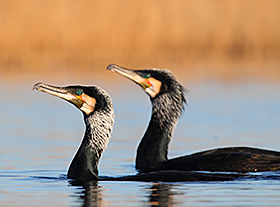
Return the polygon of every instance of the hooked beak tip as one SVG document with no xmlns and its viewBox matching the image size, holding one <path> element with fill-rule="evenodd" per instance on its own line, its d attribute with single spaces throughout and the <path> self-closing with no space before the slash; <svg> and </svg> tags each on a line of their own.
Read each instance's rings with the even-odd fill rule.
<svg viewBox="0 0 280 207">
<path fill-rule="evenodd" d="M 107 66 L 107 70 L 113 70 L 111 69 L 115 68 L 116 65 L 115 64 L 111 64 Z"/>
<path fill-rule="evenodd" d="M 32 88 L 32 90 L 40 90 L 40 88 L 42 84 L 43 83 L 36 83 Z"/>
</svg>

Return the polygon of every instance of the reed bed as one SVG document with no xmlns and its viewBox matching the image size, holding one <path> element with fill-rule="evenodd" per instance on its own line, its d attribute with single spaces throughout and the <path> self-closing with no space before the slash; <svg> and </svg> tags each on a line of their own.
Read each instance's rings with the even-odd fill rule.
<svg viewBox="0 0 280 207">
<path fill-rule="evenodd" d="M 276 0 L 199 0 L 195 1 L 179 0 L 170 1 L 166 0 L 107 0 L 103 1 L 83 0 L 78 1 L 66 0 L 39 1 L 35 0 L 0 0 L 0 72 L 5 73 L 36 72 L 71 71 L 85 71 L 89 70 L 98 72 L 110 63 L 115 63 L 130 67 L 156 67 L 171 68 L 192 74 L 192 70 L 199 70 L 208 73 L 225 72 L 230 74 L 249 73 L 253 72 L 261 76 L 264 74 L 279 77 L 280 55 L 280 1 Z"/>
</svg>

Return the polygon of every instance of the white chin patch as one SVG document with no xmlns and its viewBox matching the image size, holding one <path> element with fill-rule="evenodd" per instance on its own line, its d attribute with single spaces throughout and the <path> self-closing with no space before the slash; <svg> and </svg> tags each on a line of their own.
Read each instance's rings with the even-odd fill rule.
<svg viewBox="0 0 280 207">
<path fill-rule="evenodd" d="M 87 114 L 89 114 L 94 111 L 96 102 L 96 99 L 85 94 L 83 94 L 82 97 L 86 102 L 84 103 L 80 109 L 81 110 L 85 112 Z"/>
<path fill-rule="evenodd" d="M 149 77 L 149 81 L 152 85 L 149 87 L 145 89 L 144 89 L 146 93 L 147 93 L 153 98 L 160 92 L 161 86 L 161 82 L 151 77 L 150 79 Z"/>
<path fill-rule="evenodd" d="M 158 91 L 154 90 L 154 87 L 152 86 L 150 87 L 145 89 L 145 92 L 149 94 L 149 97 L 150 95 L 153 99 L 158 93 Z"/>
<path fill-rule="evenodd" d="M 86 103 L 84 103 L 80 109 L 81 110 L 87 114 L 89 114 L 93 112 L 94 111 L 94 107 L 90 105 L 89 105 Z"/>
</svg>

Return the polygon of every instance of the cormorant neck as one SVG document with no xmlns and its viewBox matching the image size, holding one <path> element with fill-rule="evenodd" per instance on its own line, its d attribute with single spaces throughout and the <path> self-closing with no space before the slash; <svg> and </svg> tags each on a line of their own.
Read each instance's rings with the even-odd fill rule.
<svg viewBox="0 0 280 207">
<path fill-rule="evenodd" d="M 98 173 L 98 164 L 99 160 L 109 141 L 110 136 L 113 129 L 114 117 L 113 111 L 106 112 L 102 111 L 95 111 L 89 115 L 84 115 L 84 117 L 86 128 L 85 132 L 84 137 L 78 150 L 70 165 L 68 172 L 68 177 L 73 178 L 77 180 L 99 180 Z"/>
<path fill-rule="evenodd" d="M 179 96 L 173 92 L 169 93 L 158 94 L 155 98 L 151 99 L 152 105 L 152 113 L 150 121 L 147 129 L 138 147 L 137 151 L 136 164 L 136 168 L 144 170 L 147 169 L 159 169 L 162 162 L 167 160 L 168 149 L 168 145 L 171 139 L 173 131 L 182 110 L 183 106 L 183 100 L 180 98 L 178 99 Z"/>
</svg>

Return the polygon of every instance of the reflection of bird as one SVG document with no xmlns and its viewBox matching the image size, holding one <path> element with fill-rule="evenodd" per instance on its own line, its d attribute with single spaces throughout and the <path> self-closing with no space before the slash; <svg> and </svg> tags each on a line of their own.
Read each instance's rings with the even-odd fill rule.
<svg viewBox="0 0 280 207">
<path fill-rule="evenodd" d="M 178 199 L 174 199 L 175 195 L 179 195 L 179 194 L 176 190 L 176 186 L 173 186 L 173 184 L 167 183 L 155 183 L 151 186 L 149 186 L 148 192 L 150 193 L 149 198 L 149 200 L 147 204 L 149 204 L 152 206 L 156 206 L 152 204 L 157 204 L 157 206 L 175 206 L 179 204 L 183 204 L 183 202 L 178 202 Z M 177 196 L 180 197 L 184 197 L 182 196 Z M 180 194 L 183 195 L 184 193 Z"/>
<path fill-rule="evenodd" d="M 100 88 L 95 86 L 76 86 L 58 87 L 40 83 L 36 83 L 32 89 L 48 93 L 66 100 L 74 105 L 83 112 L 86 128 L 83 140 L 70 166 L 67 174 L 69 178 L 73 178 L 77 180 L 98 180 L 98 163 L 101 156 L 106 147 L 112 132 L 114 120 L 114 114 L 113 105 L 110 97 L 107 92 Z"/>
<path fill-rule="evenodd" d="M 155 69 L 131 70 L 112 64 L 107 67 L 107 68 L 133 81 L 142 87 L 142 88 L 150 97 L 152 104 L 152 113 L 149 125 L 137 149 L 136 168 L 143 171 L 159 170 L 163 169 L 168 170 L 188 170 L 242 172 L 265 171 L 276 170 L 280 169 L 280 152 L 266 150 L 246 147 L 233 147 L 213 149 L 189 155 L 171 159 L 167 159 L 168 145 L 172 136 L 173 130 L 186 102 L 183 88 L 173 75 L 167 70 Z"/>
</svg>

